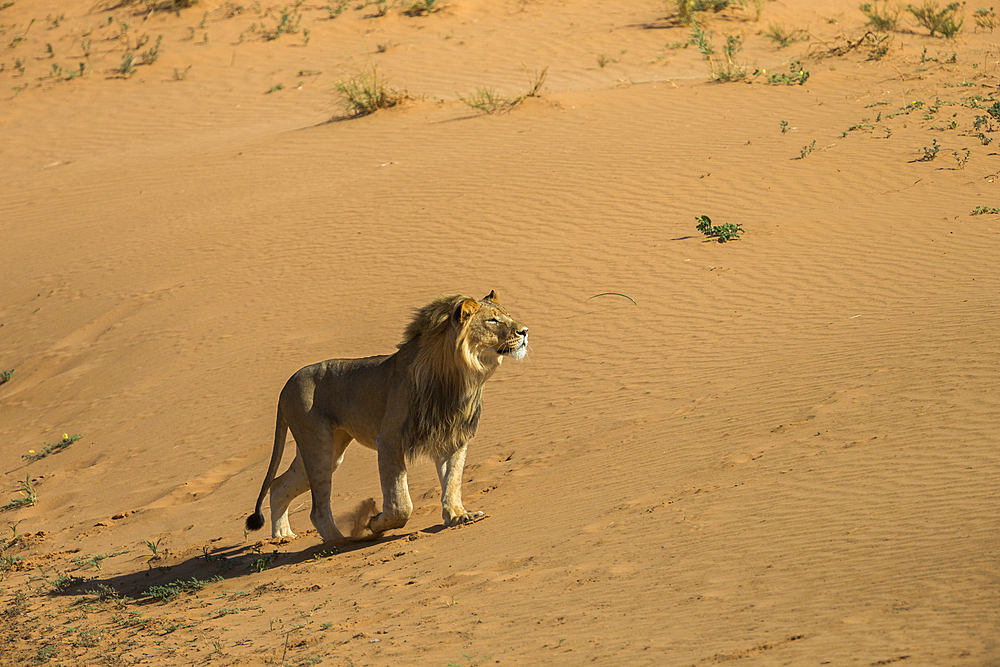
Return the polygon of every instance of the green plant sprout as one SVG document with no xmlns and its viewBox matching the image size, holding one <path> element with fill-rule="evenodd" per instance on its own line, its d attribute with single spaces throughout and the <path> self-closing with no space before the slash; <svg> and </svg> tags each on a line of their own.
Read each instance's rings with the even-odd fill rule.
<svg viewBox="0 0 1000 667">
<path fill-rule="evenodd" d="M 162 537 L 153 542 L 148 540 L 144 540 L 143 542 L 151 551 L 153 556 L 159 556 L 158 549 L 159 545 L 162 539 Z"/>
<path fill-rule="evenodd" d="M 83 436 L 79 434 L 69 435 L 64 433 L 62 439 L 58 442 L 53 444 L 47 443 L 43 443 L 44 447 L 41 451 L 36 453 L 35 450 L 29 450 L 28 454 L 22 455 L 22 458 L 32 462 L 42 459 L 50 455 L 61 451 L 67 448 L 72 444 L 80 440 Z"/>
<path fill-rule="evenodd" d="M 10 501 L 4 505 L 0 507 L 0 511 L 15 510 L 23 507 L 34 506 L 37 502 L 37 497 L 30 480 L 30 476 L 26 474 L 25 480 L 20 485 L 19 492 L 21 497 Z"/>
<path fill-rule="evenodd" d="M 698 223 L 695 228 L 709 238 L 717 238 L 719 243 L 723 243 L 733 240 L 738 240 L 744 231 L 741 225 L 728 223 L 718 226 L 714 226 L 711 219 L 706 214 L 695 218 Z"/>
<path fill-rule="evenodd" d="M 772 74 L 767 74 L 763 71 L 756 73 L 764 73 L 767 77 L 767 83 L 777 85 L 777 84 L 790 85 L 803 85 L 809 78 L 810 72 L 804 69 L 801 62 L 793 60 L 789 64 L 789 74 L 780 73 Z"/>
<path fill-rule="evenodd" d="M 941 148 L 936 139 L 933 139 L 931 147 L 923 147 L 923 156 L 918 159 L 918 161 L 933 161 L 937 156 Z"/>
</svg>

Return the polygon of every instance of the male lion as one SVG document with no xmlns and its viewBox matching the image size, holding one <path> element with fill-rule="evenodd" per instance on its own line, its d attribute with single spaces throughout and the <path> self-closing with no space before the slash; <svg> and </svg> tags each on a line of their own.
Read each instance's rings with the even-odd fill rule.
<svg viewBox="0 0 1000 667">
<path fill-rule="evenodd" d="M 324 541 L 345 538 L 335 524 L 331 510 L 331 475 L 342 462 L 346 448 L 353 439 L 377 451 L 383 502 L 382 512 L 369 519 L 368 528 L 376 535 L 405 525 L 413 509 L 407 486 L 406 461 L 425 454 L 435 461 L 441 486 L 444 525 L 452 526 L 473 520 L 484 513 L 466 511 L 461 500 L 461 480 L 468 443 L 477 430 L 481 410 L 483 386 L 506 356 L 522 359 L 527 351 L 527 327 L 512 319 L 493 291 L 481 300 L 455 296 L 440 297 L 416 312 L 396 353 L 359 359 L 331 359 L 299 369 L 285 384 L 278 401 L 274 444 L 270 463 L 253 514 L 246 519 L 247 530 L 258 530 L 264 525 L 263 500 L 269 488 L 273 538 L 294 537 L 287 518 L 290 501 L 311 488 L 312 496 L 311 520 Z M 283 454 L 287 430 L 291 431 L 297 446 L 296 458 L 283 474 L 274 478 Z"/>
</svg>

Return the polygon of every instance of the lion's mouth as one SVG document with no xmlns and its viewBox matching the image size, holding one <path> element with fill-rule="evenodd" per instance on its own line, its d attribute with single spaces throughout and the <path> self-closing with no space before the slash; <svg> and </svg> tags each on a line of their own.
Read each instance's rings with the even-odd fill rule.
<svg viewBox="0 0 1000 667">
<path fill-rule="evenodd" d="M 527 338 L 526 335 L 520 336 L 518 340 L 500 347 L 497 351 L 498 354 L 512 357 L 516 359 L 521 359 L 526 355 L 527 349 Z"/>
</svg>

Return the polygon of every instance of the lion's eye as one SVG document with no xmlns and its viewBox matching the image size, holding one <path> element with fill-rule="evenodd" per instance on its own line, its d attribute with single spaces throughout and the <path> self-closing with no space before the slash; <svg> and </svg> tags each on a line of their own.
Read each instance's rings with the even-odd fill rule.
<svg viewBox="0 0 1000 667">
<path fill-rule="evenodd" d="M 499 324 L 499 322 L 498 318 L 493 317 L 495 318 L 490 318 L 488 321 L 488 323 L 495 324 Z"/>
</svg>

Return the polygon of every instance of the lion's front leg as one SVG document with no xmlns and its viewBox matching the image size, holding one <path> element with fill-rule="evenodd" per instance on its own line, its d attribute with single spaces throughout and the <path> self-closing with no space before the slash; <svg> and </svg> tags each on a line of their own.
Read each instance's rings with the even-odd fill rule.
<svg viewBox="0 0 1000 667">
<path fill-rule="evenodd" d="M 440 457 L 435 461 L 442 490 L 443 521 L 446 526 L 454 526 L 472 521 L 485 515 L 480 511 L 467 511 L 462 504 L 461 495 L 461 486 L 467 450 L 467 445 L 464 445 L 450 455 Z"/>
<path fill-rule="evenodd" d="M 412 513 L 412 503 L 408 490 L 405 458 L 398 444 L 381 440 L 376 441 L 380 479 L 383 495 L 383 511 L 370 519 L 368 526 L 377 536 L 386 530 L 404 527 Z"/>
</svg>

